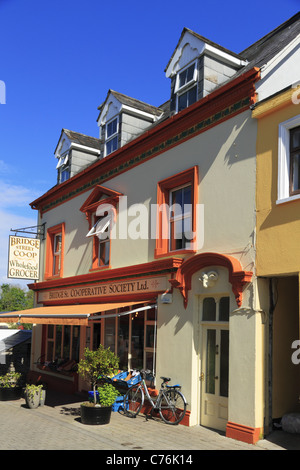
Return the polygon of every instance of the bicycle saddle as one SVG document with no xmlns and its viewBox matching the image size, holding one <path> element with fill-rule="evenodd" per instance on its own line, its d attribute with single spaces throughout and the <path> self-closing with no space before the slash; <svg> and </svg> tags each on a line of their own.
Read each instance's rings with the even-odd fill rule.
<svg viewBox="0 0 300 470">
<path fill-rule="evenodd" d="M 163 377 L 159 377 L 163 380 L 164 384 L 165 382 L 169 382 L 171 379 L 172 378 Z"/>
</svg>

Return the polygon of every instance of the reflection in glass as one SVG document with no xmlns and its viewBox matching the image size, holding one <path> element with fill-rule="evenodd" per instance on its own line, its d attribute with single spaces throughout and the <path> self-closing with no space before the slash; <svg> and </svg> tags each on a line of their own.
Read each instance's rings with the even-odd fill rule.
<svg viewBox="0 0 300 470">
<path fill-rule="evenodd" d="M 146 325 L 146 348 L 154 348 L 154 341 L 155 329 L 154 325 Z"/>
<path fill-rule="evenodd" d="M 229 321 L 229 297 L 223 297 L 220 299 L 219 308 L 219 320 L 222 321 Z"/>
<path fill-rule="evenodd" d="M 144 312 L 139 312 L 136 316 L 136 314 L 131 315 L 132 326 L 131 349 L 132 361 L 130 366 L 134 369 L 143 369 L 143 363 L 144 341 Z"/>
<path fill-rule="evenodd" d="M 203 321 L 215 321 L 216 319 L 216 303 L 214 298 L 212 297 L 208 297 L 203 300 Z"/>
<path fill-rule="evenodd" d="M 206 363 L 206 393 L 215 394 L 215 362 L 216 340 L 216 330 L 210 329 L 212 330 L 207 330 L 207 340 Z"/>
<path fill-rule="evenodd" d="M 128 366 L 128 359 L 129 337 L 129 315 L 127 315 L 119 317 L 118 322 L 118 346 L 117 353 L 120 361 L 119 364 L 120 369 L 124 369 L 127 370 Z"/>
<path fill-rule="evenodd" d="M 80 339 L 80 327 L 78 326 L 73 326 L 72 339 L 72 353 L 71 357 L 77 362 L 79 362 L 79 357 Z"/>
<path fill-rule="evenodd" d="M 105 318 L 105 328 L 104 335 L 105 335 L 104 339 L 105 345 L 104 343 L 105 348 L 106 348 L 110 347 L 111 351 L 115 352 L 115 319 L 116 318 L 113 317 L 109 318 Z"/>
<path fill-rule="evenodd" d="M 228 388 L 229 366 L 229 331 L 227 330 L 221 330 L 221 346 L 220 351 L 221 355 L 220 372 L 220 395 L 226 397 L 228 397 Z"/>
<path fill-rule="evenodd" d="M 62 325 L 57 325 L 56 328 L 55 348 L 55 358 L 62 358 L 61 344 L 62 338 Z"/>
<path fill-rule="evenodd" d="M 101 323 L 94 323 L 93 326 L 93 350 L 97 350 L 101 342 Z"/>
<path fill-rule="evenodd" d="M 64 326 L 63 345 L 63 356 L 61 356 L 65 359 L 69 359 L 70 357 L 70 335 L 71 327 L 69 326 Z"/>
</svg>

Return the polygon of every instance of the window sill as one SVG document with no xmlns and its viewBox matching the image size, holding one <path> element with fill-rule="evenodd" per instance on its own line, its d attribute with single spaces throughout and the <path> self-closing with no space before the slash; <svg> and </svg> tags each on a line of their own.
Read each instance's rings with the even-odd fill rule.
<svg viewBox="0 0 300 470">
<path fill-rule="evenodd" d="M 74 371 L 62 371 L 54 369 L 51 368 L 45 365 L 39 364 L 41 365 L 37 365 L 37 369 L 38 369 L 46 373 L 49 373 L 57 375 L 65 378 L 69 377 L 71 378 L 76 376 L 78 372 Z"/>
<path fill-rule="evenodd" d="M 88 271 L 91 272 L 106 270 L 111 269 L 111 265 L 107 265 L 109 266 L 101 266 L 93 267 Z"/>
<path fill-rule="evenodd" d="M 173 257 L 177 255 L 186 254 L 194 254 L 198 251 L 197 250 L 189 249 L 183 249 L 181 250 L 177 250 L 165 252 L 157 252 L 159 251 L 155 250 L 154 258 L 156 259 L 159 258 L 172 256 Z"/>
<path fill-rule="evenodd" d="M 51 280 L 61 279 L 64 277 L 61 275 L 56 275 L 52 276 L 48 275 L 45 274 L 44 276 L 44 280 L 46 281 Z"/>
<path fill-rule="evenodd" d="M 295 201 L 300 199 L 300 194 L 295 194 L 297 195 L 290 196 L 286 198 L 278 199 L 276 201 L 276 205 L 279 205 Z"/>
</svg>

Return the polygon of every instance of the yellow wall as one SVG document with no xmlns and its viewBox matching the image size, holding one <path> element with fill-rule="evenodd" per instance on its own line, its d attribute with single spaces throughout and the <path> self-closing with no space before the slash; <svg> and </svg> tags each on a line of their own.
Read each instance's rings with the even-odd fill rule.
<svg viewBox="0 0 300 470">
<path fill-rule="evenodd" d="M 295 90 L 291 89 L 257 106 L 253 113 L 253 117 L 257 119 L 258 132 L 257 137 L 257 186 L 256 190 L 257 216 L 256 273 L 258 277 L 262 276 L 274 278 L 274 294 L 275 310 L 271 315 L 273 324 L 272 359 L 272 377 L 268 377 L 272 383 L 272 418 L 280 418 L 287 412 L 298 411 L 299 379 L 299 367 L 293 364 L 291 359 L 292 351 L 291 346 L 293 341 L 299 338 L 299 288 L 300 254 L 299 244 L 300 238 L 300 199 L 292 200 L 278 204 L 278 157 L 279 125 L 284 122 L 300 114 L 300 104 L 293 104 L 292 97 Z M 266 311 L 269 321 L 268 307 Z"/>
<path fill-rule="evenodd" d="M 292 103 L 292 93 L 296 90 L 292 89 L 260 105 L 253 111 L 253 117 L 258 119 L 257 152 L 257 276 L 297 273 L 300 271 L 300 252 L 299 248 L 300 232 L 300 199 L 281 204 L 276 204 L 277 196 L 278 156 L 278 138 L 279 124 L 291 118 L 300 114 L 300 106 Z"/>
</svg>

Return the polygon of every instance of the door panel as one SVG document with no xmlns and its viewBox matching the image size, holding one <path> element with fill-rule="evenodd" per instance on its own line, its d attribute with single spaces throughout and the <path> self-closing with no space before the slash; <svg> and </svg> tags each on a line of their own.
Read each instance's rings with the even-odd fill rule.
<svg viewBox="0 0 300 470">
<path fill-rule="evenodd" d="M 202 362 L 203 368 L 201 376 L 201 425 L 224 431 L 225 431 L 228 418 L 228 382 L 229 360 L 229 332 L 228 328 L 223 326 L 214 325 L 212 326 L 203 326 L 203 335 Z"/>
</svg>

